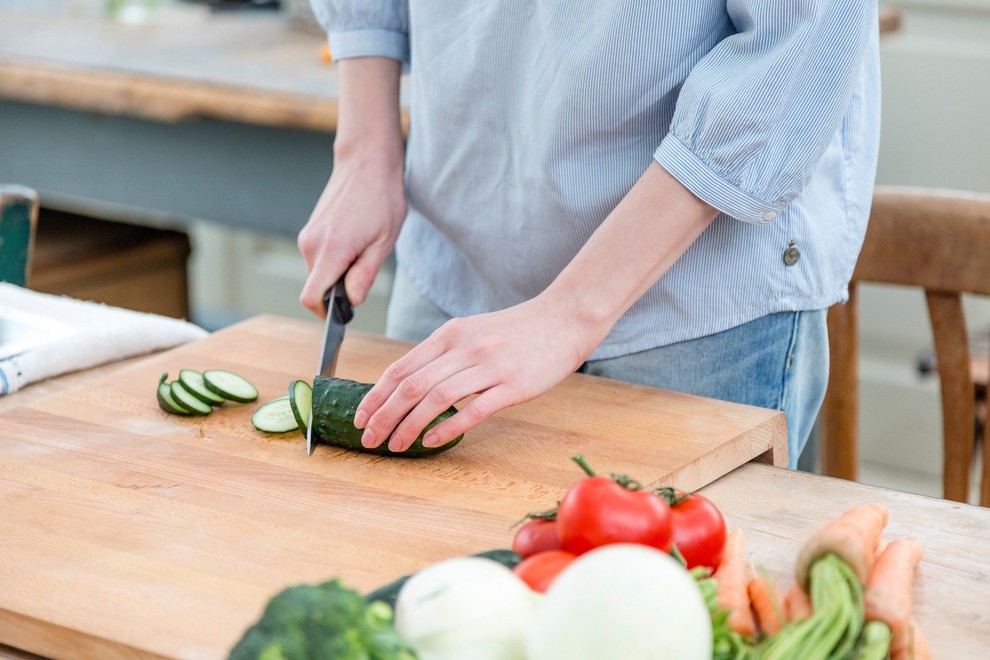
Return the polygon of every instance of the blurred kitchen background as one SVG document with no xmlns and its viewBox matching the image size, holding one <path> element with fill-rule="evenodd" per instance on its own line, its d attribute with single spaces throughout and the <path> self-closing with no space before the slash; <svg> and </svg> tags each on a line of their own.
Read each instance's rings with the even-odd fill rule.
<svg viewBox="0 0 990 660">
<path fill-rule="evenodd" d="M 8 47 L 43 60 L 58 52 L 74 52 L 98 73 L 114 62 L 138 66 L 167 78 L 195 70 L 196 86 L 168 90 L 139 78 L 116 110 L 83 89 L 74 98 L 76 77 L 67 69 L 65 80 L 43 76 L 64 101 L 53 103 L 34 77 L 18 78 L 0 57 L 0 180 L 28 184 L 41 191 L 43 210 L 36 264 L 39 284 L 80 296 L 107 295 L 116 304 L 165 303 L 187 287 L 188 296 L 169 309 L 211 330 L 263 312 L 312 319 L 297 301 L 307 270 L 295 246 L 295 234 L 305 222 L 332 167 L 330 117 L 295 112 L 292 99 L 318 99 L 335 92 L 332 66 L 306 0 L 213 2 L 119 1 L 111 8 L 102 0 L 0 0 L 0 33 Z M 990 193 L 990 0 L 883 0 L 893 19 L 882 39 L 884 112 L 878 183 L 957 188 Z M 876 286 L 861 290 L 862 481 L 930 495 L 941 494 L 940 414 L 937 378 L 926 371 L 932 344 L 923 293 Z M 353 327 L 382 333 L 392 273 L 390 263 L 357 313 Z M 976 345 L 990 333 L 990 303 L 968 299 L 967 312 Z M 233 102 L 249 87 L 269 93 L 272 119 L 246 94 L 239 114 L 211 110 L 216 103 Z M 45 9 L 63 30 L 33 30 L 30 14 Z M 148 101 L 158 92 L 174 94 L 174 115 Z M 86 26 L 110 35 L 87 51 Z M 66 238 L 83 217 L 91 224 L 68 247 Z M 162 32 L 179 28 L 182 34 L 162 40 Z M 183 104 L 196 106 L 193 117 L 181 112 Z M 146 266 L 139 278 L 129 261 Z M 123 292 L 130 296 L 124 303 L 111 298 Z M 101 172 L 84 171 L 98 162 Z M 207 94 L 203 82 L 216 84 Z"/>
</svg>

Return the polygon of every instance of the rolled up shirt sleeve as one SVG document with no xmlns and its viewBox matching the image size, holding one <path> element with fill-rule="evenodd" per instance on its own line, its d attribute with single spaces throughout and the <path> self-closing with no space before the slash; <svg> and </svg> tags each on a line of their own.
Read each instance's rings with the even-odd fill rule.
<svg viewBox="0 0 990 660">
<path fill-rule="evenodd" d="M 410 60 L 408 21 L 408 0 L 310 0 L 314 15 L 327 32 L 330 49 L 335 60 L 359 57 L 381 56 L 398 60 L 408 67 Z"/>
<path fill-rule="evenodd" d="M 731 217 L 759 224 L 768 224 L 801 192 L 839 129 L 863 73 L 864 55 L 877 28 L 876 3 L 863 0 L 729 0 L 726 7 L 737 32 L 719 42 L 690 72 L 681 89 L 669 132 L 654 153 L 655 160 L 702 200 Z"/>
</svg>

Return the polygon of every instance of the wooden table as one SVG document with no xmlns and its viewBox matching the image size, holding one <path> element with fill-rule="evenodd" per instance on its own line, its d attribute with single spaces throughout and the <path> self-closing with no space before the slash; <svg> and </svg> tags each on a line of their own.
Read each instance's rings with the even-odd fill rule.
<svg viewBox="0 0 990 660">
<path fill-rule="evenodd" d="M 505 412 L 468 435 L 461 448 L 427 461 L 386 460 L 322 447 L 306 459 L 299 440 L 262 438 L 247 427 L 252 406 L 229 407 L 206 418 L 171 418 L 155 408 L 150 389 L 160 371 L 225 365 L 251 376 L 266 398 L 280 393 L 290 377 L 310 368 L 318 324 L 266 317 L 165 353 L 33 385 L 0 403 L 0 603 L 0 643 L 55 657 L 71 652 L 99 657 L 221 657 L 270 596 L 285 585 L 341 575 L 356 588 L 368 589 L 438 559 L 508 544 L 511 525 L 523 512 L 551 505 L 578 475 L 566 457 L 580 450 L 601 468 L 692 487 L 709 475 L 745 461 L 740 444 L 754 457 L 784 440 L 779 414 L 576 375 L 544 397 Z M 877 501 L 891 508 L 889 536 L 916 535 L 928 550 L 916 592 L 918 617 L 940 658 L 975 657 L 986 643 L 988 579 L 982 560 L 990 546 L 990 511 L 752 464 L 736 469 L 703 490 L 746 535 L 747 555 L 786 585 L 801 541 L 815 529 L 849 505 Z M 350 332 L 339 367 L 344 375 L 371 380 L 404 345 Z M 698 459 L 658 465 L 657 448 L 685 442 L 715 447 Z M 651 446 L 630 452 L 630 444 L 649 438 Z"/>
</svg>

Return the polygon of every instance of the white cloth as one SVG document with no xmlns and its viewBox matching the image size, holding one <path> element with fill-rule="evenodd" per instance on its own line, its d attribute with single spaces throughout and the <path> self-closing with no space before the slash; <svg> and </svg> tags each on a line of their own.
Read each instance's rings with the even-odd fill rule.
<svg viewBox="0 0 990 660">
<path fill-rule="evenodd" d="M 0 283 L 0 396 L 11 394 L 28 384 L 66 373 L 168 348 L 206 336 L 207 331 L 189 322 L 157 315 L 132 311 L 101 304 L 35 292 L 12 284 Z"/>
</svg>

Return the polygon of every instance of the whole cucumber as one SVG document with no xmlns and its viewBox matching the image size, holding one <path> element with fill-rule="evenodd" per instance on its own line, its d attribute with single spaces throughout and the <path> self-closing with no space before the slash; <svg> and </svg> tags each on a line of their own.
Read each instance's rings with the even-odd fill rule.
<svg viewBox="0 0 990 660">
<path fill-rule="evenodd" d="M 373 385 L 350 380 L 331 377 L 316 376 L 313 383 L 312 400 L 312 417 L 313 440 L 317 442 L 380 455 L 404 457 L 423 457 L 438 454 L 455 446 L 462 439 L 462 435 L 439 447 L 423 447 L 422 436 L 431 427 L 456 413 L 456 409 L 452 406 L 435 418 L 420 434 L 411 446 L 405 452 L 394 452 L 388 449 L 387 441 L 375 448 L 366 448 L 361 443 L 362 430 L 355 427 L 353 422 L 356 408 Z"/>
<path fill-rule="evenodd" d="M 377 589 L 366 595 L 367 602 L 378 601 L 384 602 L 394 609 L 401 588 L 413 575 L 412 574 L 403 576 L 392 582 Z M 522 556 L 509 549 L 494 549 L 477 553 L 471 556 L 490 559 L 512 569 L 522 561 Z"/>
</svg>

